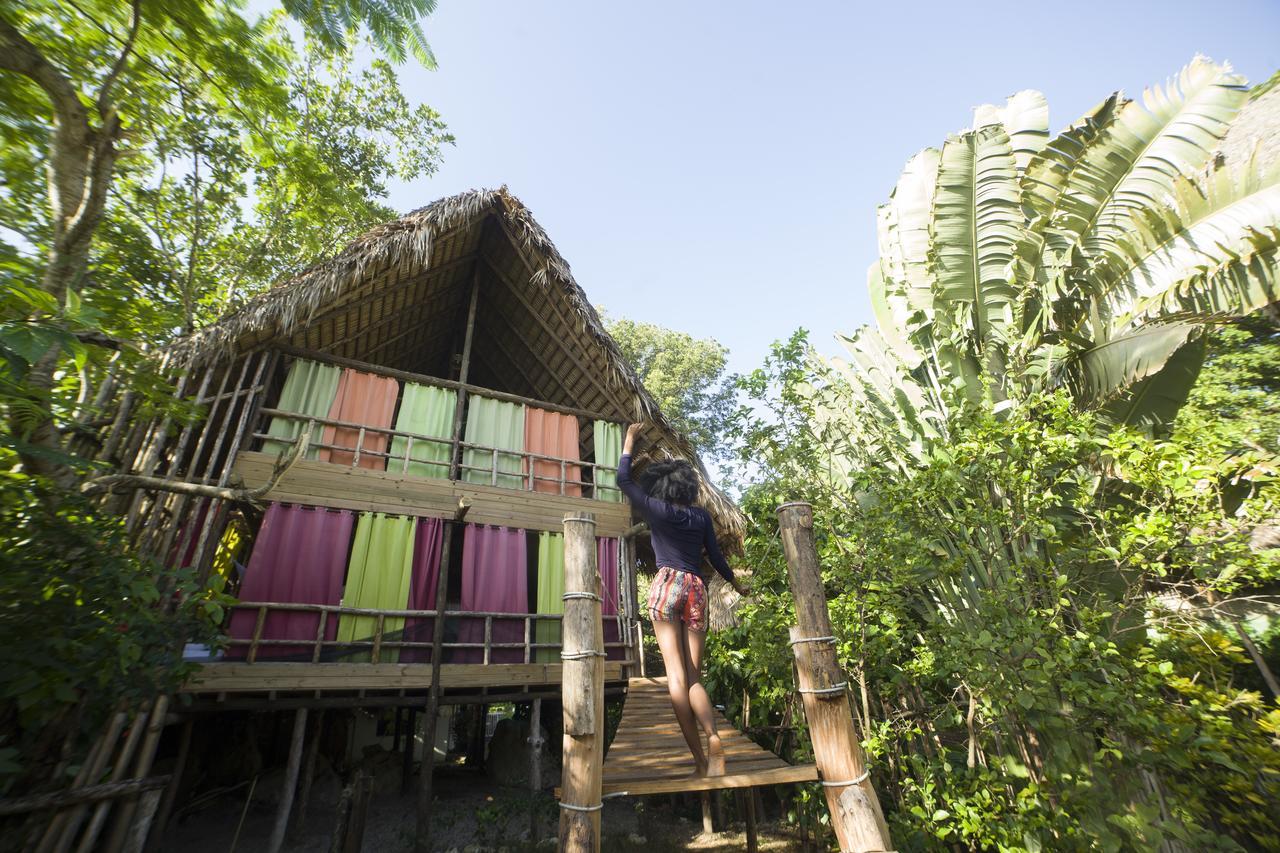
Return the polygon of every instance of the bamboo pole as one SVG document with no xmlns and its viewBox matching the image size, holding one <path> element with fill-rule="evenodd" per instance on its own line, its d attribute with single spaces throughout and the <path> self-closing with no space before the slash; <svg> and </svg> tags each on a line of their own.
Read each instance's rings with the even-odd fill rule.
<svg viewBox="0 0 1280 853">
<path fill-rule="evenodd" d="M 183 721 L 178 754 L 169 784 L 165 788 L 154 826 L 154 837 L 148 847 L 153 848 L 158 847 L 159 840 L 167 828 L 172 811 L 181 788 L 189 755 L 194 732 L 194 717 L 187 716 Z"/>
<path fill-rule="evenodd" d="M 561 808 L 558 838 L 559 849 L 565 853 L 599 852 L 600 848 L 600 819 L 604 741 L 604 671 L 603 626 L 601 614 L 601 584 L 597 564 L 594 517 L 591 513 L 571 514 L 564 517 L 565 606 L 562 624 L 563 758 Z"/>
<path fill-rule="evenodd" d="M 842 851 L 861 853 L 892 850 L 889 833 L 867 770 L 854 727 L 845 678 L 838 664 L 813 534 L 813 514 L 809 503 L 793 502 L 778 507 L 781 536 L 789 569 L 788 574 L 799 624 L 790 631 L 801 698 L 811 734 L 817 767 L 823 784 L 833 826 Z"/>
<path fill-rule="evenodd" d="M 315 769 L 325 722 L 326 714 L 322 709 L 317 716 L 313 732 L 308 742 L 298 797 L 298 805 L 292 819 L 292 830 L 295 836 L 300 833 L 304 825 L 312 787 L 314 781 Z"/>
<path fill-rule="evenodd" d="M 541 730 L 541 709 L 542 702 L 541 698 L 536 698 L 531 702 L 530 723 L 530 735 L 528 741 L 530 748 L 530 779 L 529 784 L 531 795 L 536 798 L 541 789 L 541 748 L 545 742 Z M 539 831 L 538 808 L 530 808 L 530 828 L 529 841 L 535 845 L 539 839 Z"/>
<path fill-rule="evenodd" d="M 436 590 L 435 609 L 438 614 L 433 625 L 432 656 L 432 675 L 424 719 L 424 748 L 417 805 L 415 844 L 415 853 L 431 853 L 430 830 L 432 803 L 432 771 L 434 760 L 434 748 L 441 696 L 440 679 L 451 551 L 454 527 L 464 519 L 470 505 L 463 498 L 459 503 L 452 523 L 446 522 L 443 531 L 441 557 Z"/>
<path fill-rule="evenodd" d="M 150 774 L 163 730 L 167 722 L 167 716 L 170 699 L 169 695 L 161 695 L 155 700 L 146 727 L 146 734 L 133 769 L 134 778 L 143 778 Z M 110 841 L 102 849 L 110 853 L 119 853 L 124 847 L 134 826 L 134 817 L 139 814 L 140 798 L 136 795 L 121 799 Z M 159 799 L 150 800 L 144 804 L 150 812 L 144 810 L 139 816 L 140 821 L 149 825 Z"/>
<path fill-rule="evenodd" d="M 401 773 L 401 794 L 407 794 L 411 788 L 412 765 L 415 746 L 415 734 L 417 726 L 417 709 L 411 705 L 407 710 L 405 729 L 405 741 Z"/>
<path fill-rule="evenodd" d="M 462 453 L 461 446 L 463 425 L 467 400 L 469 371 L 479 288 L 479 276 L 473 273 L 473 278 L 462 352 L 455 410 L 451 433 L 453 445 L 451 451 L 450 480 L 458 480 Z"/>
<path fill-rule="evenodd" d="M 272 832 L 267 849 L 271 853 L 279 853 L 283 846 L 299 777 L 308 712 L 307 708 L 303 707 L 295 711 L 295 716 L 286 771 L 281 794 L 281 798 Z"/>
</svg>

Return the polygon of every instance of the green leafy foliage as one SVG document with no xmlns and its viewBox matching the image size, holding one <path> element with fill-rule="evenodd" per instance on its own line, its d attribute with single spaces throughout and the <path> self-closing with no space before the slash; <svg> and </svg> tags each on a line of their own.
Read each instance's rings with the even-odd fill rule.
<svg viewBox="0 0 1280 853">
<path fill-rule="evenodd" d="M 1276 300 L 1277 172 L 1248 163 L 1211 168 L 1212 150 L 1247 96 L 1243 80 L 1199 58 L 1166 90 L 1148 93 L 1144 106 L 1112 97 L 1046 145 L 1041 99 L 1022 92 L 1004 108 L 980 107 L 975 127 L 912 159 L 878 219 L 880 257 L 867 277 L 877 325 L 844 338 L 848 359 L 821 359 L 798 332 L 741 384 L 752 403 L 734 421 L 745 471 L 758 475 L 743 504 L 755 523 L 746 548 L 757 584 L 740 626 L 709 643 L 709 681 L 725 689 L 750 691 L 772 724 L 797 719 L 784 633 L 791 609 L 773 513 L 778 502 L 801 499 L 812 502 L 828 602 L 861 731 L 898 849 L 1068 850 L 1277 849 L 1280 764 L 1275 747 L 1280 710 L 1243 647 L 1242 607 L 1273 613 L 1280 557 L 1253 540 L 1277 518 L 1274 386 L 1280 367 L 1273 328 L 1250 314 Z M 1276 667 L 1274 634 L 1254 631 L 1253 641 Z"/>
<path fill-rule="evenodd" d="M 191 572 L 176 566 L 166 571 L 130 552 L 121 521 L 104 514 L 76 495 L 64 492 L 46 482 L 10 471 L 0 474 L 0 667 L 0 791 L 8 791 L 21 780 L 46 779 L 67 737 L 76 746 L 97 732 L 106 717 L 118 707 L 134 707 L 162 692 L 173 691 L 193 669 L 181 662 L 178 652 L 186 641 L 214 643 L 225 605 L 222 596 L 202 591 Z"/>
<path fill-rule="evenodd" d="M 1257 693 L 1250 663 L 1231 630 L 1195 603 L 1207 587 L 1224 597 L 1267 588 L 1280 577 L 1276 557 L 1249 549 L 1248 531 L 1274 509 L 1274 487 L 1257 491 L 1228 516 L 1222 509 L 1238 460 L 1206 459 L 1193 442 L 1161 441 L 1127 430 L 1101 431 L 1097 415 L 1078 412 L 1065 391 L 1052 392 L 1000 413 L 976 409 L 947 423 L 949 439 L 903 477 L 864 467 L 834 484 L 813 466 L 832 439 L 814 402 L 816 376 L 801 335 L 777 347 L 768 365 L 746 380 L 757 408 L 738 422 L 752 465 L 764 464 L 764 477 L 741 503 L 754 522 L 746 553 L 753 572 L 753 598 L 738 627 L 712 637 L 707 678 L 719 696 L 751 695 L 752 718 L 781 722 L 793 689 L 785 626 L 795 622 L 773 512 L 779 502 L 800 498 L 813 502 L 825 585 L 841 662 L 854 686 L 851 698 L 898 849 L 927 850 L 954 843 L 966 849 L 1149 849 L 1168 838 L 1198 849 L 1267 849 L 1280 829 L 1268 804 L 1280 795 L 1280 764 L 1273 749 L 1280 709 Z M 1157 778 L 1164 804 L 1146 788 Z"/>
<path fill-rule="evenodd" d="M 626 359 L 674 426 L 688 437 L 703 458 L 711 461 L 726 459 L 730 449 L 725 444 L 726 428 L 735 403 L 735 376 L 726 374 L 728 350 L 713 339 L 701 339 L 656 325 L 606 317 L 606 327 Z"/>
</svg>

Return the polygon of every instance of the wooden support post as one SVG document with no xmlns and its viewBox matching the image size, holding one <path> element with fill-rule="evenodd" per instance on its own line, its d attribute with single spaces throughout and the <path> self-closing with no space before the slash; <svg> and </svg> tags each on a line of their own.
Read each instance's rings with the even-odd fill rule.
<svg viewBox="0 0 1280 853">
<path fill-rule="evenodd" d="M 467 399 L 467 390 L 466 385 L 468 380 L 479 288 L 479 275 L 473 272 L 473 279 L 459 375 L 459 386 L 451 434 L 452 439 L 451 460 L 449 479 L 458 481 L 462 454 L 461 448 L 462 428 Z"/>
<path fill-rule="evenodd" d="M 528 741 L 530 748 L 530 777 L 529 784 L 531 796 L 535 800 L 541 789 L 541 749 L 545 741 L 542 736 L 541 725 L 541 698 L 532 700 L 530 716 L 530 733 Z M 529 840 L 531 844 L 536 844 L 539 839 L 539 831 L 538 810 L 536 804 L 530 810 L 530 829 Z"/>
<path fill-rule="evenodd" d="M 283 846 L 299 776 L 308 712 L 306 707 L 296 710 L 294 721 L 287 766 L 281 794 L 281 798 L 275 822 L 267 849 L 269 853 L 279 853 Z"/>
<path fill-rule="evenodd" d="M 758 853 L 758 840 L 756 822 L 756 804 L 757 790 L 749 787 L 744 793 L 745 807 L 744 812 L 746 847 L 747 853 Z"/>
<path fill-rule="evenodd" d="M 703 833 L 709 835 L 713 834 L 715 830 L 715 825 L 713 821 L 711 798 L 711 791 L 701 791 L 700 796 L 703 829 Z"/>
<path fill-rule="evenodd" d="M 401 785 L 401 794 L 407 794 L 411 788 L 412 766 L 416 740 L 415 736 L 417 720 L 416 721 L 417 709 L 410 706 L 407 710 L 407 717 L 404 734 L 405 738 L 404 750 L 402 760 Z"/>
<path fill-rule="evenodd" d="M 373 788 L 373 774 L 361 773 L 357 778 L 356 788 L 342 853 L 360 853 L 363 847 L 363 838 L 368 815 L 368 810 Z"/>
<path fill-rule="evenodd" d="M 194 718 L 188 715 L 183 722 L 180 735 L 179 750 L 169 784 L 165 788 L 148 845 L 148 849 L 158 849 L 160 839 L 165 832 L 177 798 L 181 790 L 194 732 Z"/>
<path fill-rule="evenodd" d="M 847 853 L 865 853 L 893 850 L 889 833 L 855 733 L 845 680 L 838 663 L 834 643 L 823 639 L 833 634 L 822 584 L 821 571 L 814 543 L 812 509 L 808 503 L 796 502 L 782 505 L 777 509 L 798 624 L 790 631 L 803 707 L 807 717 L 817 765 L 840 848 Z"/>
<path fill-rule="evenodd" d="M 559 850 L 565 853 L 597 853 L 600 849 L 600 820 L 603 754 L 605 745 L 603 624 L 601 614 L 601 584 L 597 564 L 594 515 L 589 513 L 569 513 L 564 518 L 565 603 L 562 624 L 562 648 L 563 762 L 560 822 L 558 836 Z"/>
<path fill-rule="evenodd" d="M 415 840 L 415 853 L 430 853 L 430 829 L 432 805 L 432 772 L 436 731 L 440 704 L 440 669 L 442 661 L 450 560 L 454 527 L 464 519 L 470 506 L 465 499 L 461 499 L 452 523 L 446 523 L 443 530 L 441 556 L 436 589 L 435 610 L 437 614 L 433 623 L 432 674 L 423 727 L 424 746 L 417 805 Z"/>
<path fill-rule="evenodd" d="M 321 710 L 317 716 L 313 732 L 308 742 L 298 797 L 298 805 L 292 820 L 292 830 L 295 836 L 300 833 L 304 825 L 314 778 L 317 759 L 326 716 L 325 710 Z"/>
<path fill-rule="evenodd" d="M 356 783 L 354 781 L 343 789 L 335 810 L 336 816 L 335 826 L 330 844 L 329 853 L 343 853 L 346 838 L 350 822 L 352 802 Z"/>
</svg>

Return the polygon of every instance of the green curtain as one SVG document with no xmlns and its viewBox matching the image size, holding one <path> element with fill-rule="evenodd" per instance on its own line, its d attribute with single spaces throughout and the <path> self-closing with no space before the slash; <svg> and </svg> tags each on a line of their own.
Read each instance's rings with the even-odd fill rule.
<svg viewBox="0 0 1280 853">
<path fill-rule="evenodd" d="M 537 573 L 537 603 L 536 612 L 540 614 L 563 614 L 564 570 L 564 544 L 563 535 L 544 531 L 539 534 Z M 557 620 L 536 620 L 535 643 L 559 643 L 561 639 L 561 622 Z M 560 663 L 559 649 L 536 649 L 533 661 Z"/>
<path fill-rule="evenodd" d="M 470 396 L 464 441 L 502 450 L 516 451 L 516 453 L 499 453 L 497 460 L 498 475 L 497 485 L 505 488 L 520 489 L 524 487 L 522 456 L 518 454 L 524 449 L 524 405 L 475 396 Z M 493 456 L 492 451 L 467 449 L 463 455 L 464 465 L 476 466 L 476 470 L 464 468 L 462 480 L 478 484 L 492 484 Z"/>
<path fill-rule="evenodd" d="M 278 401 L 273 408 L 321 418 L 327 417 L 335 397 L 341 371 L 338 367 L 297 358 L 291 365 Z M 277 454 L 287 449 L 304 427 L 304 422 L 273 416 L 267 431 L 269 435 L 283 438 L 282 442 L 265 440 L 262 449 L 266 453 Z M 305 455 L 305 459 L 317 459 L 319 450 L 315 445 L 321 441 L 323 426 L 317 425 L 311 436 L 312 445 Z"/>
<path fill-rule="evenodd" d="M 343 606 L 376 609 L 407 609 L 414 550 L 415 518 L 369 513 L 361 513 L 358 519 L 342 602 Z M 337 639 L 344 642 L 366 639 L 375 633 L 376 617 L 343 614 L 339 621 Z M 405 619 L 386 617 L 384 621 L 383 636 L 403 629 Z M 385 649 L 380 654 L 380 662 L 397 662 L 399 649 Z M 371 654 L 366 653 L 348 658 L 354 661 L 369 660 Z"/>
<path fill-rule="evenodd" d="M 616 477 L 616 469 L 621 457 L 622 441 L 623 434 L 621 425 L 597 419 L 594 423 L 594 446 L 595 464 L 604 468 L 597 468 L 594 474 L 596 486 L 595 499 L 622 503 L 623 496 L 617 488 Z"/>
<path fill-rule="evenodd" d="M 457 402 L 457 392 L 448 389 L 405 382 L 395 429 L 418 434 L 449 439 L 452 435 L 452 428 Z M 420 477 L 449 478 L 451 444 L 414 440 L 407 474 Z M 392 441 L 387 467 L 388 472 L 399 474 L 403 469 L 403 459 L 408 442 L 407 438 L 396 436 Z"/>
</svg>

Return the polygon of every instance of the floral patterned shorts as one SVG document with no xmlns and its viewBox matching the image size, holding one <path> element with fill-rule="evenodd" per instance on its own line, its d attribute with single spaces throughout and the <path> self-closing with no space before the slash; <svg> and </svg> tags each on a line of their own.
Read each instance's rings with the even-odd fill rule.
<svg viewBox="0 0 1280 853">
<path fill-rule="evenodd" d="M 661 567 L 651 582 L 647 604 L 650 619 L 656 621 L 683 621 L 694 631 L 707 632 L 707 593 L 705 584 L 698 575 L 668 567 Z"/>
</svg>

